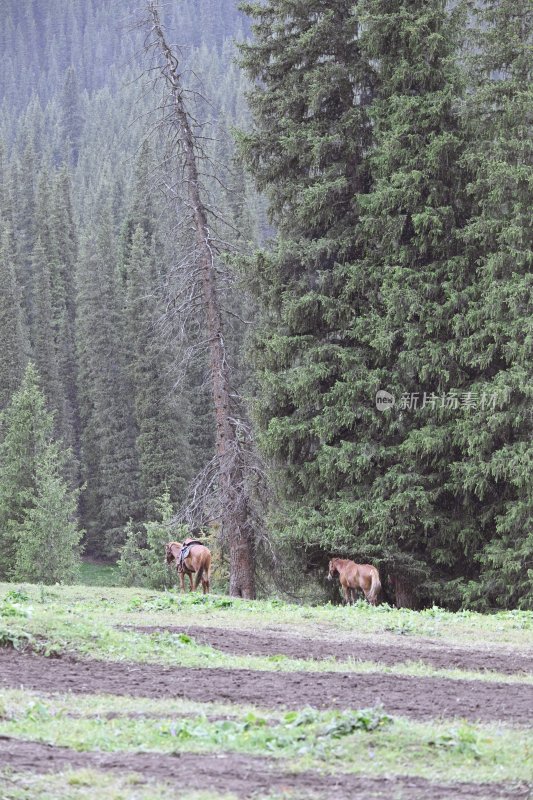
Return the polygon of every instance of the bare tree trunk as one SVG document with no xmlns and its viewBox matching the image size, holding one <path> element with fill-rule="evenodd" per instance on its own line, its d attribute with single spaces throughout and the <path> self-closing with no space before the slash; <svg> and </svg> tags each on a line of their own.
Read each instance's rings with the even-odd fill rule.
<svg viewBox="0 0 533 800">
<path fill-rule="evenodd" d="M 248 524 L 248 511 L 246 498 L 240 496 L 236 486 L 242 485 L 242 465 L 240 457 L 240 443 L 236 434 L 230 391 L 229 372 L 224 341 L 222 317 L 216 282 L 215 259 L 208 223 L 207 209 L 202 197 L 194 131 L 190 115 L 186 106 L 178 59 L 166 39 L 160 19 L 158 3 L 154 1 L 147 5 L 153 32 L 161 57 L 161 70 L 171 97 L 172 120 L 182 149 L 184 180 L 194 223 L 197 269 L 199 269 L 209 353 L 209 364 L 216 425 L 215 441 L 219 467 L 219 488 L 223 512 L 222 529 L 228 545 L 230 566 L 230 594 L 247 598 L 255 597 L 255 565 L 253 536 Z"/>
<path fill-rule="evenodd" d="M 397 608 L 403 608 L 416 609 L 418 606 L 416 599 L 415 592 L 412 584 L 405 576 L 391 575 L 390 578 L 390 582 L 394 592 L 395 604 Z"/>
</svg>

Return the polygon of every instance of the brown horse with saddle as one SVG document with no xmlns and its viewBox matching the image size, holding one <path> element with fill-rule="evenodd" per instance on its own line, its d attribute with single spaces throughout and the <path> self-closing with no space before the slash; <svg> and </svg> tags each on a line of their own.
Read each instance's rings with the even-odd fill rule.
<svg viewBox="0 0 533 800">
<path fill-rule="evenodd" d="M 329 563 L 328 579 L 332 580 L 335 574 L 339 574 L 339 579 L 343 590 L 346 603 L 350 604 L 356 601 L 356 591 L 360 589 L 369 603 L 373 605 L 377 605 L 381 584 L 379 573 L 376 567 L 366 564 L 358 564 L 350 560 L 337 558 L 332 558 Z"/>
<path fill-rule="evenodd" d="M 183 543 L 177 542 L 170 542 L 166 544 L 166 563 L 171 564 L 174 560 L 180 580 L 181 591 L 185 591 L 184 579 L 186 574 L 189 578 L 190 591 L 194 590 L 192 575 L 196 574 L 194 589 L 198 588 L 201 582 L 204 595 L 208 593 L 210 588 L 211 553 L 209 549 L 198 540 L 188 538 Z"/>
</svg>

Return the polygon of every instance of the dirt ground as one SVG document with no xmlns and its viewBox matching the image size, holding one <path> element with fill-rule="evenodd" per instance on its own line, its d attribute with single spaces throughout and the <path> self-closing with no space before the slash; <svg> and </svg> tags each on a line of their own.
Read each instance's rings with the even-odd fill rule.
<svg viewBox="0 0 533 800">
<path fill-rule="evenodd" d="M 280 654 L 291 658 L 320 660 L 334 658 L 340 661 L 350 659 L 378 662 L 389 666 L 407 662 L 422 662 L 437 668 L 482 671 L 491 671 L 507 674 L 528 673 L 533 674 L 533 654 L 505 653 L 443 645 L 427 639 L 423 643 L 407 641 L 403 645 L 371 643 L 366 639 L 362 641 L 347 640 L 342 642 L 331 640 L 290 637 L 276 630 L 254 631 L 197 626 L 177 627 L 136 627 L 135 630 L 148 632 L 163 631 L 174 633 L 188 633 L 197 643 L 209 645 L 223 652 L 235 654 L 262 655 Z"/>
<path fill-rule="evenodd" d="M 162 698 L 183 696 L 191 700 L 230 702 L 267 707 L 365 708 L 382 704 L 388 713 L 419 719 L 459 717 L 475 721 L 492 721 L 497 720 L 526 725 L 530 723 L 533 700 L 533 686 L 529 685 L 370 673 L 296 672 L 238 670 L 226 669 L 175 668 L 149 664 L 80 660 L 68 657 L 49 659 L 33 654 L 0 648 L 0 686 L 50 692 L 101 693 Z"/>
<path fill-rule="evenodd" d="M 493 800 L 513 798 L 524 800 L 528 797 L 527 787 L 521 786 L 512 787 L 493 784 L 471 784 L 465 783 L 433 784 L 421 778 L 396 778 L 360 776 L 345 774 L 325 776 L 317 772 L 291 773 L 280 771 L 275 760 L 229 753 L 195 755 L 187 753 L 169 755 L 145 753 L 116 753 L 78 752 L 65 748 L 28 741 L 23 741 L 0 736 L 0 767 L 8 765 L 13 773 L 36 772 L 40 774 L 85 768 L 124 773 L 138 772 L 145 778 L 173 784 L 189 791 L 210 789 L 211 791 L 232 792 L 246 799 L 260 792 L 269 794 L 289 789 L 305 797 L 321 796 L 338 800 L 385 798 L 392 800 L 403 798 L 411 800 L 448 800 L 453 797 L 468 800 L 487 798 Z"/>
</svg>

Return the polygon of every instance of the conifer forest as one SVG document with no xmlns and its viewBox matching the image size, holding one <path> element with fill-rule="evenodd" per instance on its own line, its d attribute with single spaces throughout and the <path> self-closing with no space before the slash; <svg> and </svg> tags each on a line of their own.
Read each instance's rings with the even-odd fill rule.
<svg viewBox="0 0 533 800">
<path fill-rule="evenodd" d="M 0 580 L 75 584 L 82 559 L 118 565 L 123 584 L 161 588 L 165 585 L 164 542 L 190 535 L 210 541 L 216 591 L 246 598 L 279 596 L 319 603 L 338 599 L 324 578 L 333 555 L 379 567 L 384 601 L 399 607 L 481 611 L 533 609 L 533 310 L 532 5 L 528 0 L 172 0 L 0 0 Z"/>
</svg>

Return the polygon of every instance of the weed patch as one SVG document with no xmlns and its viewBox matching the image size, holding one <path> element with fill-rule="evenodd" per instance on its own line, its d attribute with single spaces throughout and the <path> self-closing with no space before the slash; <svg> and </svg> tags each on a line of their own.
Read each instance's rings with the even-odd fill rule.
<svg viewBox="0 0 533 800">
<path fill-rule="evenodd" d="M 15 630 L 0 625 L 0 647 L 11 648 L 17 650 L 23 650 L 30 646 L 34 642 L 33 638 L 30 634 L 23 631 Z"/>
</svg>

